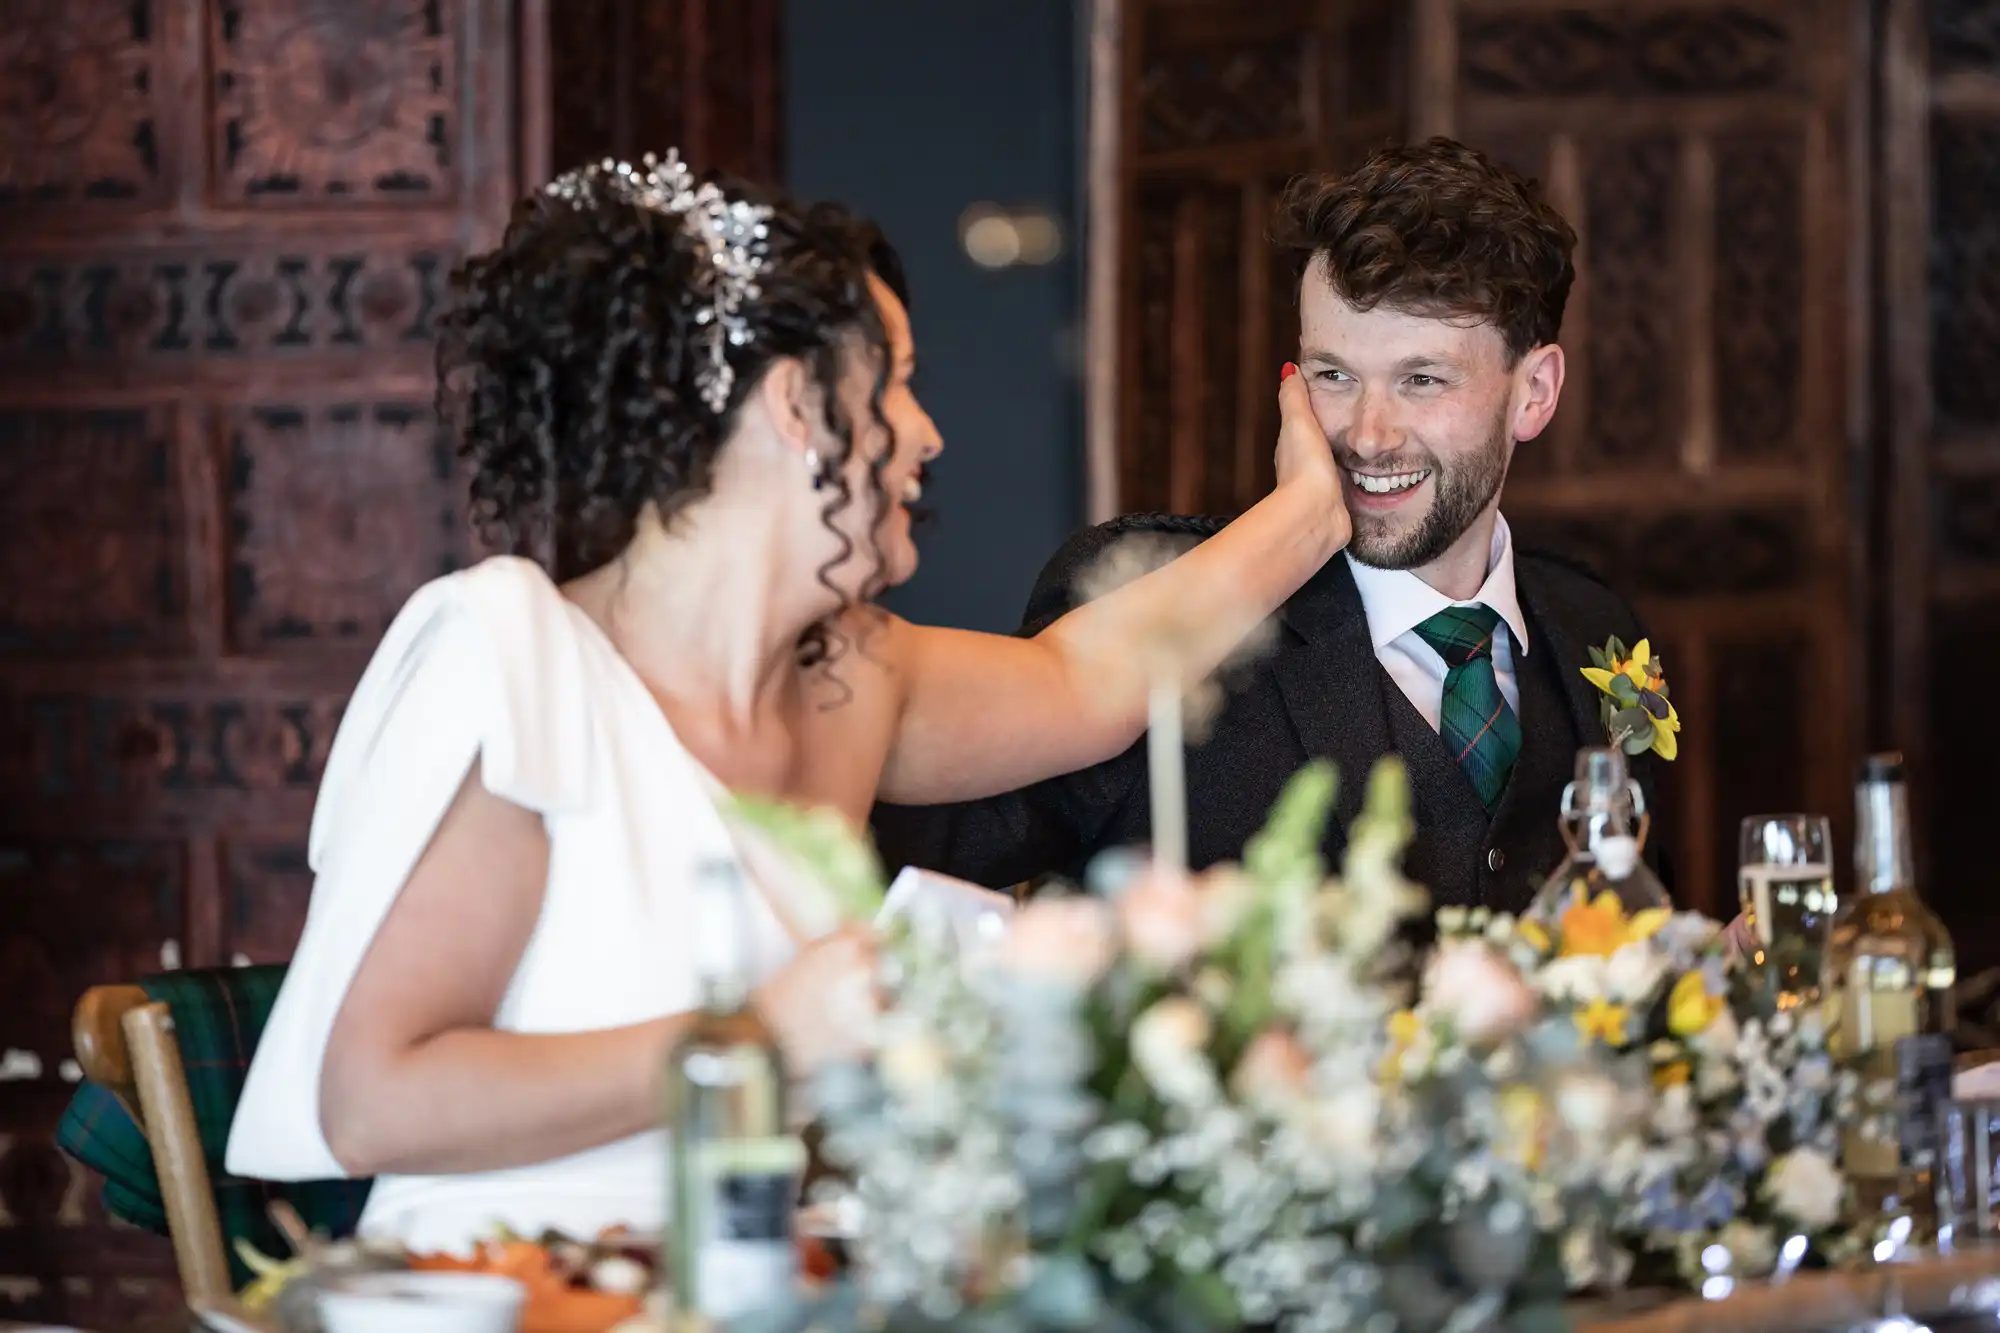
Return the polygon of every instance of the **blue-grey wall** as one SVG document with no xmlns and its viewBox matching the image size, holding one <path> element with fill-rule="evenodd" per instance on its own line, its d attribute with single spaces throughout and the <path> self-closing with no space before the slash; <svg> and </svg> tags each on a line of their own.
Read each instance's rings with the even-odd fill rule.
<svg viewBox="0 0 2000 1333">
<path fill-rule="evenodd" d="M 785 10 L 787 188 L 800 197 L 838 199 L 877 219 L 902 254 L 909 273 L 922 397 L 947 442 L 926 496 L 938 515 L 919 535 L 922 565 L 914 580 L 885 599 L 896 611 L 919 622 L 1011 631 L 1041 564 L 1082 520 L 1084 475 L 1075 347 L 1080 320 L 1077 193 L 1076 27 L 1072 0 L 789 0 Z M 988 271 L 974 265 L 958 244 L 958 219 L 968 204 L 1046 207 L 1064 222 L 1066 249 L 1056 264 Z"/>
</svg>

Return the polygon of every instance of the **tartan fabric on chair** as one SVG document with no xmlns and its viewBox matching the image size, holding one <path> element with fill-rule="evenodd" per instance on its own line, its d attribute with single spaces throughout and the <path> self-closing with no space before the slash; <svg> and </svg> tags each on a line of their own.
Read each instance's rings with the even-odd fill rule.
<svg viewBox="0 0 2000 1333">
<path fill-rule="evenodd" d="M 168 972 L 140 982 L 149 997 L 170 1007 L 232 1274 L 238 1288 L 251 1277 L 234 1252 L 234 1239 L 243 1238 L 263 1253 L 283 1257 L 290 1249 L 268 1218 L 268 1203 L 280 1199 L 291 1202 L 308 1225 L 337 1238 L 354 1232 L 372 1181 L 268 1182 L 231 1177 L 224 1168 L 227 1139 L 252 1055 L 264 1029 L 287 969 L 281 965 Z M 87 1082 L 79 1087 L 57 1128 L 58 1147 L 106 1179 L 102 1202 L 111 1215 L 157 1234 L 167 1235 L 167 1221 L 152 1154 L 144 1132 L 109 1090 Z"/>
</svg>

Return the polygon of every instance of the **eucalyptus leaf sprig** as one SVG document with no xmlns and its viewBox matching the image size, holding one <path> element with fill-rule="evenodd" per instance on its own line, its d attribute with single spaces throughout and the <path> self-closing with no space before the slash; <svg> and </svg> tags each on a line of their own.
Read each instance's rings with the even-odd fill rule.
<svg viewBox="0 0 2000 1333">
<path fill-rule="evenodd" d="M 882 863 L 870 839 L 831 808 L 807 808 L 763 797 L 736 795 L 728 803 L 725 815 L 761 835 L 802 870 L 817 879 L 833 897 L 843 921 L 872 921 L 884 903 L 887 887 Z"/>
</svg>

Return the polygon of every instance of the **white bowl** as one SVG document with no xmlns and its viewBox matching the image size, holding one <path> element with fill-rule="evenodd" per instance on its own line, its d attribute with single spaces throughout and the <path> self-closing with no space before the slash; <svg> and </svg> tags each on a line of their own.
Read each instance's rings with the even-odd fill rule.
<svg viewBox="0 0 2000 1333">
<path fill-rule="evenodd" d="M 374 1272 L 335 1280 L 318 1295 L 318 1306 L 325 1333 L 516 1333 L 527 1290 L 518 1282 L 498 1275 L 446 1272 Z"/>
</svg>

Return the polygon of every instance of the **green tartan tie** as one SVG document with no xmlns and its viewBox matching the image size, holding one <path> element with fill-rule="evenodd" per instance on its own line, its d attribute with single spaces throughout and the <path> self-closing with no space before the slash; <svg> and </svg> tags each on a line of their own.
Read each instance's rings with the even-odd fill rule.
<svg viewBox="0 0 2000 1333">
<path fill-rule="evenodd" d="M 1492 639 L 1498 625 L 1499 613 L 1483 605 L 1449 607 L 1416 626 L 1416 633 L 1442 657 L 1447 665 L 1440 717 L 1440 734 L 1490 815 L 1499 802 L 1521 748 L 1520 724 L 1498 687 L 1491 656 Z"/>
</svg>

